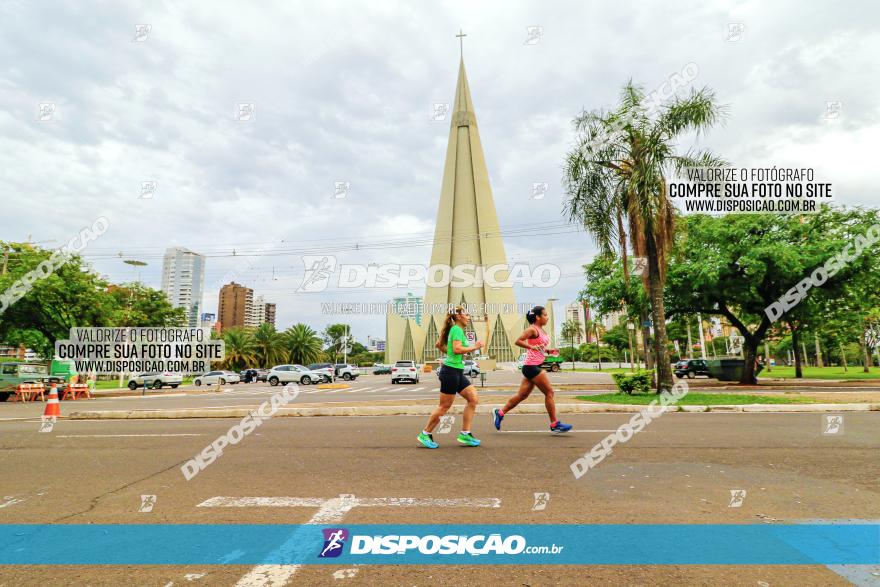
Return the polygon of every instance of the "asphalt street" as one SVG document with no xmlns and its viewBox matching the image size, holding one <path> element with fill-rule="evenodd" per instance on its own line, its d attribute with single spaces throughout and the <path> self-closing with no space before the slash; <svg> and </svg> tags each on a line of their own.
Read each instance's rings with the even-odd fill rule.
<svg viewBox="0 0 880 587">
<path fill-rule="evenodd" d="M 460 421 L 436 436 L 442 447 L 434 452 L 419 447 L 414 438 L 424 423 L 422 416 L 270 419 L 188 482 L 179 467 L 228 429 L 232 422 L 223 419 L 60 421 L 46 434 L 33 419 L 0 421 L 0 515 L 5 523 L 292 523 L 313 521 L 317 508 L 281 498 L 331 499 L 344 494 L 367 500 L 398 498 L 463 499 L 465 506 L 352 507 L 341 523 L 560 523 L 790 523 L 818 519 L 880 520 L 880 413 L 846 413 L 841 434 L 822 434 L 822 414 L 665 414 L 578 481 L 568 465 L 630 416 L 623 414 L 578 414 L 570 418 L 576 429 L 565 437 L 548 434 L 544 417 L 510 414 L 501 433 L 494 430 L 487 415 L 477 419 L 473 432 L 484 441 L 480 448 L 458 447 L 453 440 Z M 256 568 L 242 565 L 118 567 L 64 566 L 0 567 L 0 585 L 243 585 L 685 585 L 843 585 L 845 570 L 814 566 L 454 566 L 413 567 L 376 565 L 352 567 L 341 563 L 339 567 Z M 534 512 L 535 493 L 550 493 L 546 509 Z M 151 512 L 140 512 L 143 495 L 156 496 Z M 739 506 L 730 506 L 733 489 L 747 492 Z M 849 570 L 857 577 L 873 577 L 868 569 Z M 467 505 L 469 500 L 488 500 L 494 506 Z"/>
</svg>

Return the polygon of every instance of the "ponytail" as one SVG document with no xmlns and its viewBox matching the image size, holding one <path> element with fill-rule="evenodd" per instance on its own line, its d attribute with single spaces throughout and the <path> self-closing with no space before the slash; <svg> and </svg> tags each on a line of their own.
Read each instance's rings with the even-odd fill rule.
<svg viewBox="0 0 880 587">
<path fill-rule="evenodd" d="M 457 316 L 463 314 L 466 310 L 461 306 L 457 306 L 448 313 L 445 319 L 443 327 L 441 332 L 440 339 L 444 345 L 448 344 L 448 337 L 451 327 L 455 324 Z"/>
<path fill-rule="evenodd" d="M 539 305 L 533 307 L 526 315 L 526 319 L 529 324 L 534 324 L 545 308 Z"/>
</svg>

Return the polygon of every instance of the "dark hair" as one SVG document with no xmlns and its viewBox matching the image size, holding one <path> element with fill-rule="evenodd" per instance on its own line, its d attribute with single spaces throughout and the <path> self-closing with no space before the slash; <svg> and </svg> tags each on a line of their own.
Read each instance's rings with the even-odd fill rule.
<svg viewBox="0 0 880 587">
<path fill-rule="evenodd" d="M 526 319 L 529 324 L 534 324 L 537 319 L 545 309 L 543 306 L 537 306 L 533 307 L 526 315 Z"/>
<path fill-rule="evenodd" d="M 448 313 L 443 326 L 440 338 L 443 344 L 448 344 L 448 335 L 451 328 L 456 321 L 457 316 L 462 314 L 465 312 L 465 308 L 461 306 L 457 306 Z"/>
</svg>

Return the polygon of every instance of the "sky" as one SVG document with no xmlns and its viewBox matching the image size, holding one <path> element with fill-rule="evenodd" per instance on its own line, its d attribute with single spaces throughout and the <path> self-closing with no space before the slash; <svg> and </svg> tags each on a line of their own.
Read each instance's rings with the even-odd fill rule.
<svg viewBox="0 0 880 587">
<path fill-rule="evenodd" d="M 340 264 L 428 263 L 450 122 L 433 120 L 434 104 L 452 102 L 459 60 L 458 30 L 464 31 L 464 59 L 509 262 L 558 264 L 563 278 L 552 288 L 517 288 L 517 301 L 575 300 L 584 283 L 581 268 L 597 252 L 593 239 L 563 217 L 562 164 L 576 138 L 570 121 L 582 111 L 613 107 L 622 86 L 631 79 L 650 92 L 692 63 L 698 68 L 692 87 L 710 86 L 729 114 L 723 124 L 698 137 L 684 137 L 679 148 L 706 147 L 739 167 L 813 167 L 817 181 L 831 182 L 837 204 L 875 206 L 880 200 L 872 175 L 880 131 L 876 56 L 880 54 L 879 5 L 871 2 L 803 3 L 793 2 L 637 2 L 258 2 L 4 2 L 0 8 L 0 183 L 0 240 L 35 242 L 58 248 L 103 215 L 110 228 L 83 252 L 95 270 L 115 283 L 138 279 L 158 289 L 164 249 L 179 245 L 207 255 L 204 311 L 215 311 L 220 287 L 233 278 L 276 304 L 279 329 L 301 321 L 320 331 L 331 322 L 348 321 L 357 340 L 385 336 L 383 315 L 322 315 L 322 302 L 383 302 L 408 291 L 422 296 L 425 287 L 340 289 L 298 294 L 304 270 L 302 255 L 330 252 Z M 240 104 L 254 104 L 250 120 L 240 120 Z M 541 200 L 532 197 L 533 183 L 549 187 Z M 147 262 L 138 274 L 124 259 Z M 337 181 L 348 186 L 345 197 L 335 197 Z M 516 234 L 531 227 L 542 227 L 539 236 Z"/>
</svg>

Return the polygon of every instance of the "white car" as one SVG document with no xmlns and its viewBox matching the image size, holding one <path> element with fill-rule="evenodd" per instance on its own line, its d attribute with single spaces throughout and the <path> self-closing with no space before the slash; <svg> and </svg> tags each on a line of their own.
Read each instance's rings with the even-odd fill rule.
<svg viewBox="0 0 880 587">
<path fill-rule="evenodd" d="M 301 365 L 280 365 L 272 368 L 267 376 L 267 380 L 271 386 L 275 386 L 288 383 L 299 383 L 305 385 L 320 383 L 325 376 L 323 372 L 319 371 L 312 371 Z"/>
<path fill-rule="evenodd" d="M 143 387 L 146 382 L 146 387 L 151 387 L 155 389 L 160 389 L 164 386 L 169 386 L 172 388 L 177 388 L 182 383 L 183 377 L 181 373 L 163 372 L 145 372 L 132 377 L 128 382 L 128 388 L 134 390 L 139 387 Z"/>
<path fill-rule="evenodd" d="M 419 376 L 418 367 L 414 361 L 399 361 L 391 368 L 391 383 L 395 384 L 401 381 L 410 381 L 414 383 L 419 383 Z"/>
<path fill-rule="evenodd" d="M 240 383 L 240 376 L 236 373 L 230 371 L 218 370 L 216 371 L 211 371 L 199 376 L 195 377 L 193 383 L 197 386 L 218 384 L 216 385 L 235 384 Z"/>
</svg>

